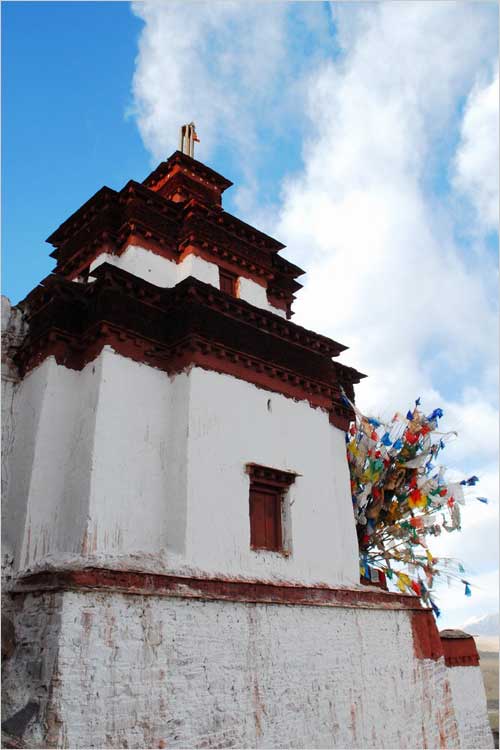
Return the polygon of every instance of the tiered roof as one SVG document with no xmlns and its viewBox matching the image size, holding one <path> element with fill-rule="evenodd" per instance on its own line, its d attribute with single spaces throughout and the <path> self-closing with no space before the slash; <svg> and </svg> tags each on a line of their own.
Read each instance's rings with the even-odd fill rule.
<svg viewBox="0 0 500 750">
<path fill-rule="evenodd" d="M 167 162 L 162 162 L 141 184 L 130 180 L 119 193 L 104 186 L 49 237 L 57 263 L 55 270 L 21 303 L 29 323 L 29 333 L 16 358 L 23 374 L 52 354 L 61 365 L 80 370 L 107 345 L 122 355 L 174 374 L 192 365 L 231 375 L 292 398 L 307 399 L 312 406 L 326 408 L 334 425 L 346 430 L 354 414 L 341 395 L 342 387 L 351 400 L 354 396 L 353 386 L 364 375 L 333 360 L 346 348 L 338 342 L 305 329 L 269 311 L 263 310 L 191 277 L 172 288 L 160 288 L 118 267 L 103 262 L 92 273 L 92 283 L 74 283 L 74 279 L 102 252 L 119 255 L 130 245 L 140 245 L 177 263 L 190 252 L 266 286 L 269 300 L 289 313 L 294 294 L 301 286 L 295 279 L 304 271 L 278 255 L 283 244 L 225 212 L 221 206 L 222 192 L 232 184 L 222 176 L 185 154 L 176 151 Z"/>
</svg>

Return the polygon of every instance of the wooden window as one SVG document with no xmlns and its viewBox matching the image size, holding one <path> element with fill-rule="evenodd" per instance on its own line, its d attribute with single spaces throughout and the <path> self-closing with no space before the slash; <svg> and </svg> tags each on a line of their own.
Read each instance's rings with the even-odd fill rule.
<svg viewBox="0 0 500 750">
<path fill-rule="evenodd" d="M 236 298 L 236 288 L 237 276 L 219 267 L 220 290 Z"/>
<path fill-rule="evenodd" d="M 250 545 L 252 549 L 285 552 L 284 537 L 284 500 L 288 487 L 294 482 L 296 474 L 248 463 L 247 472 L 250 476 L 249 500 L 250 530 Z"/>
<path fill-rule="evenodd" d="M 264 549 L 278 551 L 283 550 L 282 539 L 282 500 L 283 492 L 267 486 L 254 484 L 250 488 L 250 512 L 251 548 L 256 549 Z"/>
</svg>

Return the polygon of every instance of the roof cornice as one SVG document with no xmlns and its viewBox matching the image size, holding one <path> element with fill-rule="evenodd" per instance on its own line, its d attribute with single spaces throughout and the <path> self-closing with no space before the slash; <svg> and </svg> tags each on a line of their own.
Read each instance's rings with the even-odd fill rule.
<svg viewBox="0 0 500 750">
<path fill-rule="evenodd" d="M 353 398 L 353 387 L 364 375 L 331 359 L 346 348 L 341 344 L 221 292 L 216 288 L 190 277 L 170 289 L 160 288 L 114 266 L 103 264 L 94 271 L 95 281 L 88 284 L 78 284 L 53 275 L 31 293 L 21 305 L 28 317 L 29 333 L 17 355 L 20 372 L 25 373 L 42 362 L 48 356 L 53 355 L 58 363 L 73 369 L 81 369 L 107 345 L 123 355 L 171 373 L 178 372 L 192 365 L 228 374 L 290 397 L 307 399 L 311 404 L 328 410 L 333 423 L 346 430 L 352 414 L 342 401 L 340 386 Z"/>
</svg>

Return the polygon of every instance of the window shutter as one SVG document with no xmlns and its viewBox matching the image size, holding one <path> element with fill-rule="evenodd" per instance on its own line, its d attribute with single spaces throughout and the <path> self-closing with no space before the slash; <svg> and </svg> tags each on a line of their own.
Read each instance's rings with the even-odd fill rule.
<svg viewBox="0 0 500 750">
<path fill-rule="evenodd" d="M 236 282 L 237 276 L 220 268 L 219 269 L 220 290 L 236 298 Z"/>
<path fill-rule="evenodd" d="M 256 549 L 265 549 L 277 551 L 282 550 L 282 492 L 274 488 L 252 487 L 250 491 L 250 515 L 251 537 L 251 546 Z"/>
<path fill-rule="evenodd" d="M 284 552 L 283 515 L 283 500 L 288 487 L 294 482 L 297 475 L 291 472 L 247 463 L 246 470 L 250 477 L 249 497 L 250 533 L 250 542 L 252 549 Z"/>
</svg>

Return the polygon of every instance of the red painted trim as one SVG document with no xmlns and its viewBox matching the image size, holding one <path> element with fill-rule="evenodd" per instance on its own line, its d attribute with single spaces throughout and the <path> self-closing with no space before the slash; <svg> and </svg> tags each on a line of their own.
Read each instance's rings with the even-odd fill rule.
<svg viewBox="0 0 500 750">
<path fill-rule="evenodd" d="M 281 296 L 267 289 L 267 298 L 269 302 L 272 306 L 282 310 L 288 315 L 291 311 L 291 302 L 288 301 L 285 295 Z M 295 297 L 293 297 L 292 302 Z"/>
<path fill-rule="evenodd" d="M 244 277 L 265 288 L 266 288 L 266 275 L 272 275 L 266 272 L 261 267 L 255 264 L 249 265 L 245 260 L 245 265 L 242 266 L 241 259 L 235 256 L 230 259 L 228 257 L 222 257 L 218 251 L 215 253 L 194 244 L 190 244 L 184 248 L 181 254 L 177 257 L 176 262 L 181 263 L 188 255 L 194 255 L 210 263 L 215 264 L 220 268 L 239 277 Z"/>
<path fill-rule="evenodd" d="M 103 205 L 116 199 L 118 195 L 117 191 L 107 187 L 103 186 L 76 211 L 65 220 L 46 240 L 51 244 L 56 245 L 71 233 L 78 227 L 89 219 L 98 214 Z"/>
<path fill-rule="evenodd" d="M 253 246 L 255 246 L 268 252 L 275 254 L 280 250 L 286 247 L 283 243 L 268 235 L 243 221 L 237 217 L 225 211 L 218 215 L 217 220 L 227 231 Z M 295 266 L 285 259 L 281 259 L 285 264 L 288 269 L 294 269 L 297 276 L 304 272 L 299 267 Z"/>
<path fill-rule="evenodd" d="M 246 356 L 244 353 L 201 340 L 189 344 L 178 356 L 174 356 L 168 369 L 170 375 L 181 371 L 190 365 L 195 365 L 207 370 L 227 374 L 267 390 L 278 393 L 299 400 L 307 400 L 313 406 L 330 410 L 332 405 L 332 398 L 330 387 L 312 379 L 296 383 L 292 382 L 297 378 L 293 371 L 278 367 L 261 360 Z M 338 421 L 333 415 L 332 420 Z"/>
<path fill-rule="evenodd" d="M 67 263 L 59 266 L 59 271 L 70 280 L 77 278 L 83 269 L 89 266 L 102 254 L 109 254 L 119 257 L 131 246 L 137 246 L 169 261 L 180 264 L 190 255 L 194 255 L 210 263 L 215 264 L 220 268 L 234 274 L 239 277 L 244 277 L 265 288 L 267 284 L 266 274 L 258 265 L 253 264 L 249 265 L 236 256 L 230 261 L 195 245 L 190 245 L 180 252 L 164 240 L 156 239 L 137 233 L 139 228 L 135 227 L 135 233 L 131 232 L 121 242 L 114 245 L 104 244 L 83 249 Z M 271 305 L 286 312 L 289 306 L 285 298 L 281 299 L 268 293 L 268 299 Z M 273 276 L 268 271 L 267 276 Z"/>
<path fill-rule="evenodd" d="M 463 666 L 479 666 L 479 656 L 474 638 L 471 635 L 463 638 L 449 638 L 441 637 L 441 641 L 445 659 L 446 666 L 450 667 Z"/>
<path fill-rule="evenodd" d="M 271 298 L 277 298 L 276 305 L 289 312 L 295 293 L 302 286 L 294 279 L 305 272 L 277 254 L 285 245 L 225 212 L 219 205 L 209 205 L 220 200 L 220 192 L 232 183 L 199 162 L 177 152 L 168 161 L 161 164 L 143 184 L 130 180 L 119 193 L 104 187 L 57 229 L 48 239 L 57 248 L 51 255 L 57 259 L 56 273 L 73 279 L 104 250 L 119 255 L 127 244 L 134 241 L 159 255 L 179 261 L 188 246 L 196 246 L 201 256 L 218 265 L 230 264 L 235 272 L 265 286 L 272 281 Z M 186 196 L 182 203 L 178 202 L 180 191 Z M 155 191 L 160 187 L 161 193 L 170 193 L 167 197 Z"/>
<path fill-rule="evenodd" d="M 284 553 L 283 538 L 283 530 L 282 505 L 285 491 L 296 481 L 297 473 L 251 463 L 247 463 L 246 472 L 249 476 L 250 536 L 251 548 L 255 550 L 266 549 Z"/>
<path fill-rule="evenodd" d="M 432 610 L 424 610 L 412 613 L 412 630 L 415 656 L 419 659 L 429 659 L 436 660 L 443 656 L 443 648 Z"/>
<path fill-rule="evenodd" d="M 163 185 L 170 174 L 174 174 L 181 170 L 186 171 L 196 177 L 204 183 L 210 184 L 220 192 L 223 192 L 234 184 L 226 178 L 197 160 L 177 150 L 170 156 L 168 160 L 160 163 L 150 175 L 143 180 L 143 184 L 150 189 L 157 190 Z"/>
<path fill-rule="evenodd" d="M 123 240 L 112 245 L 104 243 L 91 246 L 81 251 L 67 262 L 58 266 L 58 271 L 67 278 L 71 280 L 77 278 L 83 268 L 87 268 L 97 258 L 104 253 L 120 257 L 129 247 L 134 245 L 177 264 L 182 263 L 184 259 L 190 255 L 194 255 L 225 270 L 238 276 L 242 276 L 267 289 L 267 279 L 274 277 L 270 270 L 266 271 L 257 263 L 250 264 L 245 260 L 236 255 L 232 256 L 232 260 L 228 260 L 215 249 L 211 251 L 191 244 L 184 248 L 181 252 L 163 239 L 152 239 L 145 230 L 143 234 L 138 234 L 139 228 L 135 227 Z M 286 312 L 291 304 L 287 301 L 290 296 L 283 292 L 281 297 L 271 294 L 267 294 L 270 305 Z"/>
<path fill-rule="evenodd" d="M 289 268 L 279 263 L 282 259 L 245 240 L 232 235 L 216 220 L 222 218 L 212 216 L 197 205 L 193 205 L 185 213 L 182 224 L 179 229 L 178 240 L 178 248 L 181 255 L 188 249 L 196 248 L 198 253 L 203 252 L 206 259 L 210 262 L 218 264 L 220 261 L 233 264 L 238 271 L 243 270 L 250 274 L 250 278 L 264 278 L 286 296 L 288 301 L 292 300 L 294 292 L 298 291 L 302 286 L 294 278 L 304 272 L 294 267 Z"/>
<path fill-rule="evenodd" d="M 136 245 L 157 255 L 179 264 L 190 254 L 196 255 L 206 261 L 252 281 L 267 289 L 270 304 L 289 313 L 295 296 L 290 289 L 267 288 L 268 282 L 278 276 L 269 261 L 264 262 L 256 256 L 251 259 L 241 253 L 241 249 L 231 250 L 205 240 L 196 241 L 194 236 L 189 238 L 187 243 L 177 245 L 173 239 L 136 222 L 130 222 L 120 228 L 119 233 L 115 238 L 110 238 L 110 233 L 104 231 L 69 255 L 67 252 L 58 257 L 57 272 L 71 280 L 75 278 L 101 254 L 106 253 L 120 257 L 129 246 Z M 289 280 L 288 276 L 285 281 L 285 288 Z"/>
<path fill-rule="evenodd" d="M 175 202 L 183 202 L 187 201 L 193 197 L 209 205 L 220 207 L 222 201 L 220 188 L 195 174 L 184 169 L 177 165 L 169 171 L 156 183 L 152 183 L 148 184 L 148 188 L 153 191 L 158 193 L 166 198 Z"/>
<path fill-rule="evenodd" d="M 51 355 L 57 363 L 72 369 L 80 370 L 97 357 L 105 346 L 109 346 L 119 354 L 135 361 L 145 363 L 174 375 L 194 366 L 210 371 L 229 375 L 269 391 L 299 400 L 307 400 L 312 407 L 324 409 L 329 412 L 329 422 L 343 431 L 347 430 L 353 415 L 335 414 L 329 386 L 312 380 L 303 381 L 297 385 L 291 382 L 295 377 L 294 373 L 247 356 L 243 353 L 218 345 L 214 348 L 210 341 L 199 338 L 191 337 L 173 348 L 159 348 L 154 341 L 103 323 L 88 333 L 83 341 L 78 345 L 61 331 L 54 330 L 31 347 L 27 347 L 22 369 L 24 376 Z M 327 394 L 318 393 L 320 389 Z"/>
<path fill-rule="evenodd" d="M 150 237 L 145 237 L 144 234 L 134 233 L 130 233 L 114 254 L 120 256 L 131 246 L 138 246 L 142 248 L 177 264 L 180 260 L 175 246 L 164 241 L 155 240 Z"/>
<path fill-rule="evenodd" d="M 416 596 L 362 589 L 338 588 L 323 586 L 304 586 L 286 583 L 274 583 L 236 579 L 199 578 L 137 572 L 128 572 L 97 568 L 88 568 L 83 570 L 39 573 L 25 576 L 17 581 L 12 593 L 22 593 L 30 591 L 79 589 L 99 589 L 119 591 L 129 594 L 135 594 L 216 600 L 222 600 L 278 604 L 400 610 L 421 610 L 421 614 L 426 614 Z"/>
<path fill-rule="evenodd" d="M 330 359 L 345 348 L 333 341 L 227 295 L 193 278 L 188 278 L 172 289 L 162 289 L 109 264 L 101 264 L 92 275 L 97 279 L 91 284 L 76 284 L 54 275 L 33 291 L 21 305 L 28 315 L 29 333 L 16 355 L 16 364 L 23 375 L 52 354 L 60 365 L 80 370 L 108 345 L 122 355 L 174 374 L 194 365 L 213 371 L 229 374 L 263 388 L 300 400 L 307 399 L 312 406 L 326 408 L 332 424 L 346 430 L 353 413 L 340 400 L 340 384 L 353 399 L 353 383 L 359 381 L 361 374 Z"/>
<path fill-rule="evenodd" d="M 287 488 L 294 483 L 298 475 L 296 473 L 274 468 L 262 466 L 254 463 L 248 463 L 246 466 L 246 472 L 252 481 L 260 483 L 266 483 L 283 488 Z"/>
</svg>

